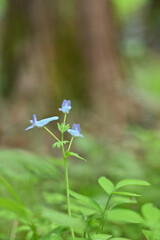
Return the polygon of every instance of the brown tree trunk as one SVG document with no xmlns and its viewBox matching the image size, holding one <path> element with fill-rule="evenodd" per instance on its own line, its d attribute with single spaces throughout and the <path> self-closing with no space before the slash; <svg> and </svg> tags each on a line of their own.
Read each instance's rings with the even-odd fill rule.
<svg viewBox="0 0 160 240">
<path fill-rule="evenodd" d="M 56 92 L 56 78 L 51 78 L 54 74 L 54 58 L 55 54 L 54 43 L 54 30 L 56 5 L 56 1 L 42 0 L 38 1 L 34 0 L 10 0 L 8 3 L 8 9 L 6 17 L 5 27 L 2 57 L 2 69 L 4 81 L 3 88 L 3 104 L 1 111 L 3 118 L 1 118 L 2 123 L 1 128 L 1 145 L 25 146 L 27 140 L 23 129 L 29 124 L 29 120 L 32 116 L 33 113 L 37 114 L 38 118 L 48 117 L 45 115 L 52 111 L 52 114 L 57 113 L 53 111 L 54 107 L 51 101 L 53 92 Z"/>
<path fill-rule="evenodd" d="M 110 0 L 79 0 L 79 6 L 81 10 L 81 26 L 83 38 L 85 49 L 86 59 L 89 66 L 90 72 L 90 83 L 89 87 L 91 99 L 92 103 L 95 107 L 94 111 L 96 111 L 97 115 L 105 119 L 104 120 L 105 122 L 109 117 L 112 121 L 124 123 L 126 119 L 126 112 L 124 108 L 124 98 L 123 94 L 124 84 L 124 76 L 123 71 L 121 67 L 119 52 L 117 48 L 117 32 L 114 20 L 113 11 L 112 5 Z"/>
</svg>

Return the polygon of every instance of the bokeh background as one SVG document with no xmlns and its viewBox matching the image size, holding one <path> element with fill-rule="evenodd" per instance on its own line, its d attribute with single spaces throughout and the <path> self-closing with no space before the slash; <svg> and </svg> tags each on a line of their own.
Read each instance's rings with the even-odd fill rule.
<svg viewBox="0 0 160 240">
<path fill-rule="evenodd" d="M 102 193 L 97 186 L 97 180 L 99 176 L 104 175 L 116 182 L 121 179 L 128 178 L 137 178 L 146 180 L 151 183 L 150 191 L 141 188 L 142 197 L 139 201 L 138 210 L 143 202 L 152 202 L 160 208 L 160 193 L 159 189 L 160 183 L 160 50 L 160 0 L 154 0 L 38 0 L 0 0 L 0 143 L 1 147 L 0 154 L 1 165 L 0 170 L 1 174 L 11 182 L 29 207 L 33 208 L 35 202 L 39 201 L 39 207 L 46 201 L 56 202 L 55 198 L 48 195 L 47 191 L 55 191 L 63 188 L 63 177 L 59 177 L 55 174 L 58 180 L 52 185 L 50 172 L 43 167 L 43 161 L 38 161 L 39 155 L 52 160 L 58 168 L 63 164 L 56 158 L 60 156 L 57 151 L 52 149 L 53 139 L 42 129 L 35 129 L 27 132 L 23 131 L 28 125 L 33 113 L 40 119 L 56 115 L 63 117 L 58 110 L 64 98 L 72 101 L 72 109 L 68 117 L 70 124 L 75 122 L 81 124 L 81 128 L 85 138 L 75 140 L 74 149 L 87 159 L 87 164 L 71 160 L 70 172 L 72 188 L 84 194 L 99 198 Z M 136 235 L 134 226 L 129 230 L 119 226 L 119 231 L 129 237 L 134 233 L 135 240 L 141 238 L 140 230 Z M 48 128 L 58 134 L 56 123 L 52 122 Z M 1 234 L 6 237 L 5 223 L 3 219 L 2 224 L 4 230 Z M 26 196 L 26 192 L 31 192 L 30 196 Z M 5 194 L 3 187 L 1 191 Z M 11 222 L 7 220 L 11 227 Z"/>
</svg>

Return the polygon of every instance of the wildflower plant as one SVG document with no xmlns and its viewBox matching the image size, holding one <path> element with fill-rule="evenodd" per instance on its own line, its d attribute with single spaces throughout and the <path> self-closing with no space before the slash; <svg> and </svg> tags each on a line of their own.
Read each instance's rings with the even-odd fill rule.
<svg viewBox="0 0 160 240">
<path fill-rule="evenodd" d="M 58 131 L 59 130 L 61 134 L 61 138 L 59 138 L 49 130 L 46 126 L 48 123 L 58 119 L 60 118 L 56 116 L 37 121 L 37 118 L 35 114 L 33 114 L 33 120 L 30 120 L 31 126 L 28 127 L 24 130 L 28 130 L 33 128 L 34 127 L 42 127 L 57 141 L 52 145 L 54 149 L 56 147 L 61 148 L 63 156 L 64 162 L 65 174 L 66 194 L 67 203 L 68 213 L 69 218 L 71 219 L 72 215 L 71 214 L 70 192 L 69 183 L 68 164 L 68 156 L 72 156 L 85 160 L 85 159 L 81 157 L 77 154 L 70 151 L 72 143 L 75 137 L 83 137 L 83 136 L 80 132 L 80 124 L 73 124 L 72 129 L 70 129 L 70 125 L 66 123 L 67 113 L 68 115 L 71 108 L 71 101 L 69 100 L 64 99 L 62 103 L 61 108 L 59 108 L 59 112 L 60 111 L 64 114 L 64 118 L 62 123 L 57 123 L 58 127 Z M 64 133 L 67 132 L 72 136 L 70 141 L 64 140 Z M 74 239 L 75 236 L 74 231 L 71 223 L 70 228 L 71 234 Z M 69 143 L 68 147 L 65 149 L 66 142 L 67 143 Z"/>
</svg>

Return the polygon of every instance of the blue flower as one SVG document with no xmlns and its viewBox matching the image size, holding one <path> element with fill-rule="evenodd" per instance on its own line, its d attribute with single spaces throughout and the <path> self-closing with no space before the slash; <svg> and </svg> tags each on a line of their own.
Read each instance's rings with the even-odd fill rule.
<svg viewBox="0 0 160 240">
<path fill-rule="evenodd" d="M 80 124 L 73 124 L 72 129 L 68 129 L 68 132 L 74 137 L 83 137 L 82 133 L 81 135 L 80 133 L 81 129 L 80 128 Z"/>
<path fill-rule="evenodd" d="M 52 121 L 57 120 L 60 118 L 56 116 L 44 119 L 37 121 L 37 118 L 35 114 L 33 114 L 33 120 L 30 120 L 30 123 L 33 124 L 25 129 L 26 130 L 27 130 L 31 129 L 35 127 L 42 127 L 46 125 L 47 124 Z"/>
<path fill-rule="evenodd" d="M 63 111 L 61 112 L 66 113 L 68 114 L 71 109 L 71 101 L 69 100 L 64 99 L 62 103 L 61 108 L 59 108 L 59 111 Z"/>
</svg>

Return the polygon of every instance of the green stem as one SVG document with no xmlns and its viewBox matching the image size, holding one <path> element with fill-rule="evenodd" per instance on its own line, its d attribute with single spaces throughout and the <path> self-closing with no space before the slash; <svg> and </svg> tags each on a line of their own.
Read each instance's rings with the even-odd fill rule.
<svg viewBox="0 0 160 240">
<path fill-rule="evenodd" d="M 74 138 L 75 137 L 72 137 L 69 144 L 68 150 L 69 152 Z"/>
<path fill-rule="evenodd" d="M 63 140 L 63 130 L 62 133 L 62 150 L 64 159 L 65 173 L 66 190 L 67 203 L 68 213 L 68 215 L 71 220 L 71 212 L 70 201 L 69 186 L 69 181 L 68 166 L 68 159 L 67 159 L 64 147 Z M 75 237 L 73 228 L 71 224 L 70 223 L 70 228 L 71 234 L 73 238 Z M 66 115 L 65 113 L 64 118 L 64 122 L 63 120 L 64 125 L 65 125 L 67 113 Z"/>
<path fill-rule="evenodd" d="M 15 240 L 16 238 L 16 233 L 18 226 L 18 221 L 16 220 L 14 220 L 13 223 L 10 235 L 10 239 L 9 237 L 10 240 Z"/>
<path fill-rule="evenodd" d="M 70 200 L 69 187 L 69 183 L 68 168 L 68 161 L 66 157 L 64 158 L 65 168 L 65 173 L 66 187 L 66 193 L 67 199 L 68 213 L 68 214 L 71 219 L 71 213 Z M 73 225 L 70 225 L 71 233 L 72 237 L 74 237 L 74 232 L 72 226 Z"/>
<path fill-rule="evenodd" d="M 103 214 L 104 216 L 106 212 L 110 201 L 112 196 L 112 193 L 111 193 L 108 198 L 104 211 Z"/>
<path fill-rule="evenodd" d="M 99 227 L 99 231 L 97 232 L 102 232 L 104 227 L 105 221 L 104 222 L 105 215 L 109 205 L 109 203 L 112 197 L 113 193 L 111 193 L 108 198 L 106 205 L 102 214 L 103 216 L 102 221 Z"/>
<path fill-rule="evenodd" d="M 65 124 L 67 115 L 65 112 L 64 118 L 64 122 L 63 122 L 65 126 Z"/>
<path fill-rule="evenodd" d="M 47 127 L 43 126 L 44 129 L 50 133 L 50 135 L 51 135 L 59 142 L 61 141 L 50 131 Z"/>
</svg>

